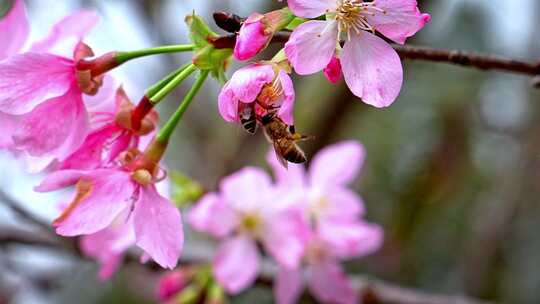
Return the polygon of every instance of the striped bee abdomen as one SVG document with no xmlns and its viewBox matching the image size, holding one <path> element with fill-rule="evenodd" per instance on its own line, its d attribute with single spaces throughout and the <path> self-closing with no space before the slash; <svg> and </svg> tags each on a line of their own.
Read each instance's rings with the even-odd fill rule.
<svg viewBox="0 0 540 304">
<path fill-rule="evenodd" d="M 253 120 L 252 118 L 241 118 L 240 121 L 242 125 L 242 126 L 248 133 L 253 134 L 256 132 L 257 128 L 257 122 L 253 116 Z"/>
<path fill-rule="evenodd" d="M 283 154 L 283 157 L 288 161 L 292 163 L 297 163 L 297 164 L 306 162 L 306 157 L 304 153 L 294 144 L 288 146 L 285 150 Z"/>
</svg>

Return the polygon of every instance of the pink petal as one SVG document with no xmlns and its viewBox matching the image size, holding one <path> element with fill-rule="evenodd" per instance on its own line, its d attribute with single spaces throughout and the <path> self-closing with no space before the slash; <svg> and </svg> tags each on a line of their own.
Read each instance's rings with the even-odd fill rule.
<svg viewBox="0 0 540 304">
<path fill-rule="evenodd" d="M 27 54 L 13 56 L 0 63 L 0 111 L 5 113 L 18 115 L 27 113 L 46 100 L 64 95 L 75 82 L 75 78 L 73 62 L 64 58 L 48 54 L 26 53 Z"/>
<path fill-rule="evenodd" d="M 231 209 L 246 212 L 258 209 L 264 204 L 266 199 L 271 195 L 272 189 L 272 181 L 266 172 L 261 169 L 253 167 L 247 167 L 237 172 L 222 179 L 220 184 L 220 188 L 224 199 L 229 205 Z"/>
<path fill-rule="evenodd" d="M 333 56 L 329 64 L 325 67 L 323 71 L 325 76 L 330 83 L 335 84 L 341 79 L 342 75 L 342 70 L 340 60 L 335 56 Z"/>
<path fill-rule="evenodd" d="M 306 175 L 305 168 L 303 164 L 297 164 L 289 163 L 287 169 L 283 167 L 276 157 L 275 153 L 273 149 L 270 149 L 266 156 L 266 159 L 272 170 L 276 179 L 277 183 L 282 186 L 286 186 L 288 188 L 293 188 L 302 189 L 306 184 Z"/>
<path fill-rule="evenodd" d="M 135 203 L 134 216 L 135 235 L 137 240 L 136 244 L 140 247 L 147 253 L 162 267 L 172 269 L 176 266 L 182 250 L 184 238 L 183 231 L 182 222 L 179 210 L 168 200 L 160 196 L 153 185 L 141 188 L 139 200 Z"/>
<path fill-rule="evenodd" d="M 343 220 L 322 220 L 318 222 L 318 235 L 338 257 L 343 258 L 361 257 L 372 253 L 376 251 L 381 247 L 383 239 L 383 231 L 380 226 L 361 221 Z"/>
<path fill-rule="evenodd" d="M 28 37 L 29 31 L 29 26 L 26 13 L 25 5 L 23 0 L 15 0 L 6 15 L 0 17 L 0 61 L 19 52 L 24 45 Z M 6 5 L 10 5 L 9 1 Z"/>
<path fill-rule="evenodd" d="M 204 196 L 190 211 L 188 215 L 188 222 L 195 230 L 208 233 L 216 237 L 223 237 L 227 235 L 232 231 L 236 224 L 236 218 L 233 212 L 221 199 L 216 193 L 209 193 Z"/>
<path fill-rule="evenodd" d="M 42 103 L 29 113 L 23 116 L 18 129 L 13 136 L 13 140 L 17 149 L 26 151 L 32 156 L 54 156 L 62 160 L 75 151 L 82 145 L 89 128 L 88 117 L 86 110 L 83 103 L 81 94 L 77 87 L 73 86 L 65 95 L 48 100 Z"/>
<path fill-rule="evenodd" d="M 31 50 L 34 52 L 45 52 L 65 55 L 67 54 L 71 55 L 77 44 L 89 33 L 99 20 L 99 17 L 95 11 L 83 11 L 76 12 L 65 17 L 53 26 L 47 36 L 40 40 L 33 43 Z"/>
<path fill-rule="evenodd" d="M 341 58 L 345 81 L 352 92 L 366 103 L 380 108 L 390 106 L 395 100 L 400 92 L 403 80 L 403 72 L 399 56 L 391 46 L 383 40 L 367 32 L 363 32 L 354 36 L 350 40 L 345 43 Z"/>
<path fill-rule="evenodd" d="M 34 187 L 34 191 L 41 192 L 47 192 L 57 190 L 71 186 L 76 184 L 79 179 L 85 175 L 85 171 L 75 170 L 60 170 L 52 173 L 47 176 L 38 186 Z"/>
<path fill-rule="evenodd" d="M 56 232 L 61 235 L 66 236 L 72 236 L 86 234 L 91 234 L 101 230 L 110 225 L 115 218 L 124 210 L 132 205 L 131 198 L 134 192 L 134 186 L 128 173 L 122 171 L 107 169 L 102 169 L 91 172 L 81 179 L 88 182 L 92 185 L 89 193 L 82 198 L 62 219 L 56 221 L 57 225 Z"/>
<path fill-rule="evenodd" d="M 265 33 L 266 29 L 263 21 L 264 15 L 257 13 L 252 13 L 244 22 L 239 32 L 238 31 L 234 52 L 234 57 L 238 60 L 244 61 L 250 59 L 266 48 L 273 35 Z"/>
<path fill-rule="evenodd" d="M 311 183 L 315 185 L 321 185 L 326 187 L 329 185 L 344 185 L 349 183 L 356 178 L 363 164 L 365 156 L 365 152 L 364 148 L 359 142 L 353 141 L 345 141 L 327 147 L 318 152 L 314 157 L 310 169 L 310 173 Z"/>
<path fill-rule="evenodd" d="M 333 21 L 322 21 L 314 20 L 303 23 L 294 30 L 285 46 L 285 52 L 294 69 L 298 74 L 303 75 L 313 74 L 322 70 L 328 65 L 335 51 L 338 35 L 337 22 Z"/>
<path fill-rule="evenodd" d="M 221 90 L 218 97 L 218 106 L 219 112 L 225 121 L 230 122 L 239 122 L 238 111 L 238 100 L 235 96 L 233 91 L 230 87 L 230 83 L 228 81 Z"/>
<path fill-rule="evenodd" d="M 103 79 L 103 84 L 94 96 L 84 94 L 83 98 L 86 106 L 91 115 L 91 119 L 93 130 L 102 126 L 98 123 L 104 121 L 111 122 L 116 118 L 114 116 L 118 110 L 117 105 L 117 98 L 118 83 L 110 74 L 106 74 Z M 98 124 L 94 126 L 94 121 Z"/>
<path fill-rule="evenodd" d="M 287 269 L 281 266 L 277 275 L 275 279 L 273 290 L 274 296 L 277 304 L 293 304 L 297 302 L 301 294 L 303 285 L 302 280 L 302 274 L 300 271 Z"/>
<path fill-rule="evenodd" d="M 328 200 L 328 206 L 324 215 L 325 218 L 340 219 L 354 219 L 359 217 L 363 215 L 365 211 L 364 203 L 361 198 L 357 193 L 346 188 L 340 187 L 333 187 L 326 190 L 324 194 L 326 199 Z"/>
<path fill-rule="evenodd" d="M 257 64 L 251 64 L 236 71 L 228 82 L 224 86 L 221 90 L 218 99 L 219 112 L 224 119 L 229 122 L 236 122 L 239 120 L 238 115 L 238 102 L 249 103 L 253 102 L 259 94 L 264 85 L 273 81 L 275 74 L 271 65 L 265 64 Z"/>
<path fill-rule="evenodd" d="M 290 125 L 294 125 L 294 109 L 295 93 L 293 84 L 292 80 L 288 74 L 284 71 L 280 69 L 278 76 L 280 80 L 283 91 L 283 102 L 279 110 L 278 115 L 286 124 Z"/>
<path fill-rule="evenodd" d="M 259 254 L 255 242 L 247 237 L 241 235 L 234 238 L 224 241 L 219 248 L 213 263 L 213 269 L 215 278 L 229 293 L 234 295 L 239 293 L 251 285 L 256 279 L 259 268 Z"/>
<path fill-rule="evenodd" d="M 309 275 L 308 285 L 310 290 L 317 300 L 324 303 L 347 304 L 354 304 L 358 303 L 356 293 L 346 275 L 338 264 L 332 263 L 328 263 L 309 267 Z"/>
<path fill-rule="evenodd" d="M 84 255 L 95 259 L 100 262 L 99 278 L 104 281 L 110 279 L 117 271 L 123 259 L 124 251 L 136 242 L 133 229 L 132 217 L 129 217 L 131 210 L 125 209 L 110 226 L 93 234 L 82 236 L 80 243 L 80 247 Z"/>
<path fill-rule="evenodd" d="M 253 102 L 259 94 L 264 85 L 273 81 L 275 74 L 272 65 L 255 63 L 242 68 L 236 71 L 232 76 L 229 82 L 229 88 L 233 91 L 235 98 L 242 102 L 247 103 Z"/>
<path fill-rule="evenodd" d="M 12 138 L 13 134 L 16 130 L 17 122 L 17 117 L 12 115 L 6 114 L 0 112 L 0 149 L 9 148 L 13 146 L 13 142 Z"/>
<path fill-rule="evenodd" d="M 300 17 L 309 18 L 314 18 L 322 15 L 328 12 L 335 11 L 338 5 L 336 0 L 288 0 L 287 2 L 288 6 L 294 14 Z"/>
<path fill-rule="evenodd" d="M 308 224 L 305 220 L 302 213 L 296 210 L 288 210 L 277 214 L 266 221 L 264 231 L 262 235 L 262 240 L 265 248 L 276 260 L 279 264 L 287 268 L 295 269 L 298 268 L 304 253 L 305 246 L 309 235 L 309 228 Z"/>
<path fill-rule="evenodd" d="M 103 163 L 103 155 L 106 148 L 113 135 L 119 132 L 117 125 L 112 125 L 91 133 L 87 136 L 82 146 L 64 160 L 60 166 L 61 169 L 73 169 L 88 170 L 100 167 Z"/>
<path fill-rule="evenodd" d="M 422 29 L 426 23 L 430 20 L 430 14 L 423 14 L 419 11 L 416 0 L 377 0 L 375 8 L 384 10 L 384 13 L 378 10 L 371 10 L 366 16 L 369 23 L 378 31 L 387 37 L 398 43 L 403 44 L 407 38 L 412 36 Z"/>
</svg>

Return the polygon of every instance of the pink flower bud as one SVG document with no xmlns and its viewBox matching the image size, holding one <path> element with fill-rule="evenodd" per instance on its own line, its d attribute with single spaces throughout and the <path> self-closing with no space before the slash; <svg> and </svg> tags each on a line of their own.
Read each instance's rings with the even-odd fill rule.
<svg viewBox="0 0 540 304">
<path fill-rule="evenodd" d="M 268 44 L 272 38 L 273 34 L 267 27 L 265 24 L 265 16 L 258 13 L 254 13 L 244 22 L 238 34 L 234 51 L 235 58 L 239 60 L 247 60 L 253 57 L 263 50 Z"/>
<path fill-rule="evenodd" d="M 189 274 L 184 271 L 174 271 L 166 274 L 161 278 L 158 284 L 156 292 L 156 296 L 160 302 L 164 302 L 169 300 L 185 288 L 189 282 L 190 278 Z"/>
<path fill-rule="evenodd" d="M 254 13 L 247 18 L 242 25 L 238 33 L 234 53 L 235 58 L 239 60 L 247 60 L 253 57 L 265 49 L 270 42 L 274 34 L 278 31 L 286 27 L 294 17 L 287 8 L 283 9 L 272 11 L 263 15 L 258 13 Z"/>
</svg>

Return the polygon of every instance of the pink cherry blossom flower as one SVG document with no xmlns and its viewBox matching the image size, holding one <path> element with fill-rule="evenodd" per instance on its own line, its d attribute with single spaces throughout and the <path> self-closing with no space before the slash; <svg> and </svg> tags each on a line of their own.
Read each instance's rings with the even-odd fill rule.
<svg viewBox="0 0 540 304">
<path fill-rule="evenodd" d="M 291 269 L 280 267 L 274 286 L 274 294 L 277 304 L 291 304 L 296 303 L 305 284 L 316 299 L 322 303 L 353 304 L 358 303 L 357 294 L 353 287 L 351 282 L 347 277 L 340 264 L 340 258 L 336 256 L 333 246 L 321 240 L 315 235 L 310 239 L 307 249 L 305 261 L 305 267 L 302 269 Z M 382 234 L 379 227 L 366 226 L 365 237 L 370 244 L 369 251 L 362 252 L 362 256 L 368 254 L 376 250 L 380 247 Z"/>
<path fill-rule="evenodd" d="M 315 227 L 318 236 L 325 242 L 335 247 L 342 257 L 354 256 L 363 251 L 366 245 L 365 236 L 365 225 L 359 218 L 366 212 L 362 199 L 353 191 L 347 188 L 348 184 L 358 175 L 365 157 L 365 152 L 362 145 L 354 141 L 345 141 L 325 148 L 314 156 L 308 172 L 307 173 L 303 165 L 289 164 L 289 170 L 284 169 L 276 159 L 274 153 L 269 153 L 267 158 L 274 172 L 278 182 L 289 193 L 295 193 L 297 201 L 303 205 L 310 220 L 316 223 Z"/>
<path fill-rule="evenodd" d="M 100 265 L 98 277 L 101 281 L 105 281 L 111 278 L 117 271 L 121 265 L 127 250 L 131 247 L 135 245 L 137 241 L 133 227 L 133 217 L 130 217 L 131 210 L 126 209 L 106 228 L 95 233 L 81 236 L 79 243 L 80 248 L 83 254 L 98 261 Z M 159 194 L 164 197 L 170 197 L 169 188 L 170 180 L 166 179 L 156 184 L 156 188 Z M 150 258 L 145 252 L 141 258 L 141 263 L 147 262 Z M 68 206 L 64 205 L 61 210 L 65 210 Z"/>
<path fill-rule="evenodd" d="M 280 165 L 273 153 L 268 153 L 268 160 L 275 173 L 280 188 L 291 196 L 291 200 L 303 207 L 312 226 L 304 260 L 306 267 L 302 270 L 281 267 L 274 288 L 277 304 L 295 303 L 300 294 L 305 280 L 313 295 L 322 303 L 357 303 L 356 294 L 340 265 L 341 260 L 364 256 L 373 252 L 381 246 L 384 233 L 379 226 L 367 223 L 360 218 L 364 212 L 363 202 L 358 195 L 346 187 L 357 175 L 362 165 L 365 155 L 364 149 L 358 142 L 346 141 L 327 147 L 316 154 L 308 171 L 301 165 L 290 164 L 288 171 Z"/>
<path fill-rule="evenodd" d="M 416 0 L 381 0 L 366 2 L 359 0 L 288 0 L 288 6 L 298 17 L 313 18 L 324 14 L 328 20 L 311 20 L 302 24 L 295 29 L 285 47 L 285 52 L 296 72 L 301 75 L 313 74 L 324 69 L 332 59 L 342 33 L 345 37 L 345 43 L 340 55 L 345 81 L 352 92 L 366 103 L 378 107 L 386 107 L 392 104 L 399 94 L 403 79 L 403 74 L 400 58 L 392 47 L 382 39 L 371 33 L 377 31 L 392 40 L 400 44 L 420 30 L 429 19 L 429 15 L 420 13 L 418 9 Z"/>
<path fill-rule="evenodd" d="M 92 249 L 92 245 L 102 248 L 108 248 L 117 254 L 125 249 L 130 243 L 129 234 L 133 233 L 136 245 L 142 249 L 155 261 L 164 268 L 175 268 L 183 246 L 183 238 L 182 223 L 179 210 L 169 200 L 158 194 L 155 184 L 156 179 L 149 166 L 140 167 L 140 159 L 144 160 L 144 155 L 135 156 L 126 154 L 122 166 L 89 171 L 73 170 L 62 170 L 52 173 L 35 189 L 42 192 L 51 191 L 76 184 L 76 193 L 72 202 L 54 222 L 58 234 L 65 236 L 90 235 L 99 232 L 103 232 L 96 236 L 98 243 L 88 244 L 86 251 L 91 254 L 95 251 L 95 257 L 106 263 L 111 263 L 105 268 L 103 276 L 107 277 L 116 267 L 117 259 L 103 260 L 108 257 Z M 115 246 L 102 245 L 109 241 L 114 242 Z"/>
<path fill-rule="evenodd" d="M 151 136 L 151 134 L 157 124 L 158 115 L 156 111 L 152 111 L 143 119 L 140 130 L 134 130 L 131 122 L 131 118 L 134 107 L 123 89 L 119 88 L 114 95 L 112 109 L 108 109 L 110 103 L 107 96 L 100 97 L 106 101 L 99 105 L 94 105 L 90 110 L 91 123 L 94 128 L 88 135 L 80 148 L 66 158 L 58 167 L 61 169 L 77 169 L 86 170 L 103 167 L 112 162 L 117 158 L 120 153 L 130 148 L 138 148 L 140 136 Z"/>
<path fill-rule="evenodd" d="M 246 106 L 254 105 L 255 112 L 259 115 L 270 109 L 274 109 L 279 108 L 277 115 L 287 124 L 292 125 L 295 94 L 293 84 L 289 75 L 274 64 L 260 63 L 253 63 L 236 71 L 228 82 L 223 87 L 218 97 L 219 109 L 220 114 L 226 121 L 239 123 L 241 115 Z"/>
<path fill-rule="evenodd" d="M 213 263 L 214 274 L 219 283 L 231 294 L 237 294 L 252 284 L 258 272 L 260 258 L 255 241 L 260 241 L 267 252 L 285 267 L 293 269 L 298 267 L 304 251 L 304 244 L 307 236 L 306 225 L 300 210 L 295 208 L 273 186 L 270 177 L 262 170 L 255 168 L 247 167 L 234 174 L 222 179 L 220 186 L 221 193 L 212 193 L 205 195 L 188 215 L 188 220 L 192 227 L 199 231 L 206 232 L 222 240 L 221 244 L 215 257 Z"/>
<path fill-rule="evenodd" d="M 82 144 L 88 129 L 88 118 L 81 91 L 83 85 L 85 91 L 92 93 L 98 88 L 86 71 L 76 72 L 75 61 L 89 54 L 87 48 L 80 44 L 75 51 L 77 55 L 74 60 L 47 53 L 46 48 L 53 48 L 69 38 L 81 39 L 97 21 L 97 15 L 92 12 L 82 11 L 67 17 L 54 26 L 50 34 L 44 40 L 48 43 L 38 43 L 32 49 L 41 51 L 14 55 L 21 50 L 24 43 L 16 43 L 18 49 L 11 47 L 10 57 L 0 63 L 0 122 L 0 126 L 8 131 L 4 135 L 2 148 L 8 148 L 16 154 L 24 156 L 29 159 L 41 158 L 44 164 L 55 158 L 62 159 L 66 157 Z M 19 12 L 16 26 L 25 26 L 26 22 L 22 1 L 17 1 L 12 11 Z M 11 31 L 0 39 L 0 45 L 14 45 Z M 21 39 L 26 42 L 26 36 Z"/>
</svg>

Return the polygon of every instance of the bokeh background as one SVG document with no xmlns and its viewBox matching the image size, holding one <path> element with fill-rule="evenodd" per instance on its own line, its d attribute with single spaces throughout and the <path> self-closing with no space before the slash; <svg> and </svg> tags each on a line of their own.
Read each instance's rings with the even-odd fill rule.
<svg viewBox="0 0 540 304">
<path fill-rule="evenodd" d="M 436 293 L 459 294 L 506 303 L 540 303 L 540 91 L 532 88 L 528 77 L 504 73 L 484 72 L 448 65 L 423 62 L 405 62 L 405 82 L 401 95 L 391 108 L 380 110 L 365 105 L 350 94 L 344 84 L 330 85 L 319 75 L 297 79 L 296 123 L 298 131 L 318 137 L 302 145 L 310 156 L 323 146 L 345 139 L 358 139 L 365 145 L 368 155 L 361 177 L 352 185 L 365 199 L 369 221 L 380 223 L 387 233 L 383 248 L 375 255 L 346 264 L 350 273 L 366 274 L 404 286 Z M 0 246 L 0 303 L 153 303 L 153 289 L 158 273 L 149 271 L 135 263 L 128 263 L 112 281 L 96 281 L 96 264 L 57 251 L 26 246 Z M 44 35 L 51 24 L 70 11 L 82 8 L 96 9 L 104 18 L 87 40 L 97 53 L 188 42 L 184 16 L 194 10 L 209 21 L 214 10 L 229 10 L 245 16 L 255 10 L 264 11 L 279 7 L 278 1 L 232 0 L 176 0 L 164 1 L 144 0 L 78 1 L 31 0 L 27 2 L 34 38 Z M 540 0 L 428 0 L 419 2 L 422 10 L 432 15 L 432 22 L 408 43 L 441 48 L 469 50 L 527 59 L 540 59 Z M 167 155 L 167 167 L 199 181 L 207 190 L 214 190 L 220 178 L 246 165 L 266 166 L 263 157 L 269 148 L 262 135 L 248 136 L 237 126 L 225 123 L 217 112 L 218 84 L 208 83 L 179 126 Z M 26 174 L 21 166 L 6 154 L 0 154 L 0 188 L 45 221 L 51 220 L 58 212 L 56 204 L 65 194 L 35 194 L 31 189 L 43 176 Z M 190 58 L 184 54 L 161 56 L 133 61 L 115 72 L 133 100 L 138 100 L 147 87 Z M 12 212 L 0 204 L 0 227 L 14 226 L 39 233 L 38 229 L 17 220 Z M 258 303 L 272 303 L 270 290 L 260 287 L 239 297 L 236 302 L 253 303 L 254 292 Z M 188 87 L 187 83 L 158 107 L 164 119 L 170 115 Z M 189 234 L 186 250 L 197 247 L 200 237 Z M 260 57 L 270 56 L 273 49 Z"/>
</svg>

